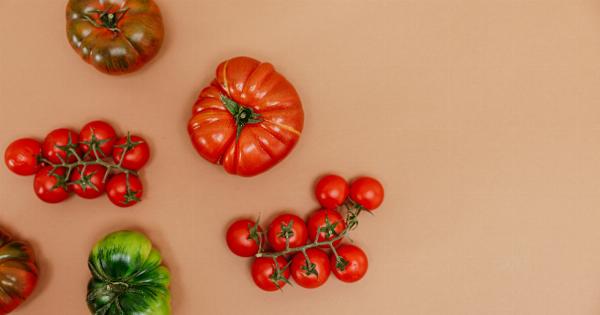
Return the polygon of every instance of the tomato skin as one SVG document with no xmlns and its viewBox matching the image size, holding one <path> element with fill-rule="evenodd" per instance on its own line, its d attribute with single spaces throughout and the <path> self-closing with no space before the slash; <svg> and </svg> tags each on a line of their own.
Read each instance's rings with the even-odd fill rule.
<svg viewBox="0 0 600 315">
<path fill-rule="evenodd" d="M 250 229 L 256 224 L 254 221 L 245 219 L 234 221 L 227 230 L 226 237 L 227 244 L 230 250 L 235 254 L 242 257 L 251 257 L 258 253 L 259 245 L 256 240 L 251 238 L 251 233 Z M 262 228 L 257 225 L 257 234 L 254 236 L 260 240 L 262 236 Z"/>
<path fill-rule="evenodd" d="M 14 141 L 6 148 L 4 157 L 6 166 L 13 172 L 19 175 L 26 176 L 35 174 L 39 170 L 41 166 L 38 162 L 38 157 L 41 157 L 42 147 L 41 143 L 36 140 L 29 138 L 23 138 Z"/>
<path fill-rule="evenodd" d="M 331 268 L 334 275 L 340 280 L 344 282 L 355 282 L 363 278 L 368 269 L 368 258 L 362 249 L 354 245 L 344 244 L 337 249 L 337 254 L 348 262 L 348 263 L 344 270 L 341 270 L 336 267 L 336 259 L 335 255 L 331 255 L 330 260 Z"/>
<path fill-rule="evenodd" d="M 252 264 L 251 271 L 252 277 L 256 285 L 263 290 L 268 291 L 275 291 L 285 286 L 286 282 L 282 280 L 277 283 L 279 287 L 269 278 L 276 272 L 275 263 L 273 259 L 269 257 L 259 257 L 261 258 L 256 258 Z M 279 267 L 282 271 L 282 276 L 289 280 L 290 274 L 289 268 L 286 268 L 288 262 L 286 260 L 282 255 L 276 258 Z"/>
<path fill-rule="evenodd" d="M 53 187 L 60 182 L 59 181 L 56 176 L 50 174 L 53 168 L 52 166 L 47 166 L 40 169 L 35 175 L 33 184 L 34 190 L 37 196 L 43 201 L 49 203 L 57 203 L 62 201 L 66 199 L 70 196 L 69 189 L 65 187 Z M 66 168 L 58 168 L 54 170 L 53 174 L 59 175 L 64 177 L 66 173 Z"/>
<path fill-rule="evenodd" d="M 97 189 L 97 190 L 92 187 L 86 185 L 85 189 L 81 183 L 71 185 L 71 190 L 75 192 L 79 196 L 83 198 L 90 199 L 96 198 L 103 194 L 105 190 L 105 184 L 103 181 L 105 175 L 107 171 L 105 167 L 97 164 L 93 164 L 86 167 L 84 175 L 87 176 L 91 176 L 89 180 Z M 73 170 L 71 176 L 70 181 L 73 182 L 81 180 L 82 176 L 81 171 L 83 167 L 79 166 Z"/>
<path fill-rule="evenodd" d="M 130 190 L 128 199 L 127 182 L 127 177 L 125 173 L 120 173 L 111 177 L 106 184 L 106 190 L 109 200 L 114 204 L 120 207 L 129 207 L 135 205 L 141 198 L 143 194 L 143 187 L 141 182 L 138 177 L 132 174 L 129 175 L 129 182 Z"/>
<path fill-rule="evenodd" d="M 91 146 L 88 144 L 93 138 L 102 143 L 98 145 L 97 150 L 98 155 L 102 158 L 111 156 L 113 151 L 113 147 L 116 140 L 116 133 L 113 127 L 109 124 L 103 121 L 98 120 L 87 123 L 81 130 L 79 136 L 80 146 L 81 150 L 84 154 L 89 153 L 93 158 L 97 158 L 95 154 L 93 154 Z"/>
<path fill-rule="evenodd" d="M 137 143 L 134 147 L 129 150 L 125 155 L 121 166 L 127 169 L 134 170 L 138 170 L 142 168 L 147 162 L 149 158 L 150 154 L 150 150 L 148 144 L 142 137 L 131 135 L 129 142 Z M 113 152 L 113 159 L 115 163 L 119 164 L 125 148 L 121 146 L 127 145 L 128 141 L 128 137 L 121 137 L 115 142 L 115 146 Z"/>
<path fill-rule="evenodd" d="M 330 174 L 321 178 L 318 182 L 315 188 L 315 194 L 318 201 L 324 208 L 329 209 L 335 209 L 340 206 L 344 203 L 347 197 L 349 192 L 349 188 L 348 184 L 345 179 L 337 175 Z"/>
<path fill-rule="evenodd" d="M 52 131 L 47 135 L 42 145 L 42 152 L 43 156 L 53 163 L 58 164 L 62 163 L 61 158 L 66 162 L 71 163 L 77 160 L 75 155 L 70 152 L 66 152 L 57 146 L 68 146 L 73 149 L 80 155 L 80 150 L 78 146 L 79 138 L 78 134 L 71 130 L 64 128 L 60 128 Z"/>
<path fill-rule="evenodd" d="M 316 248 L 309 248 L 306 252 L 317 273 L 317 276 L 313 273 L 309 273 L 303 268 L 307 268 L 306 258 L 303 253 L 300 252 L 296 254 L 292 260 L 290 268 L 291 270 L 291 274 L 296 283 L 305 288 L 316 288 L 324 284 L 327 280 L 331 271 L 329 257 L 324 251 Z"/>
<path fill-rule="evenodd" d="M 283 230 L 282 225 L 286 226 L 293 221 L 291 229 L 291 234 L 289 238 L 289 248 L 299 247 L 305 245 L 308 238 L 307 235 L 307 228 L 305 222 L 299 217 L 293 214 L 282 214 L 273 219 L 268 229 L 267 236 L 269 243 L 274 251 L 280 251 L 285 250 L 286 246 L 286 240 L 284 236 L 280 236 Z"/>
<path fill-rule="evenodd" d="M 328 221 L 330 225 L 335 225 L 332 230 L 339 235 L 346 227 L 344 219 L 340 213 L 335 210 L 326 209 L 322 209 L 314 212 L 309 218 L 307 224 L 308 231 L 308 235 L 311 241 L 315 241 L 315 236 L 317 236 L 317 232 L 321 228 L 326 226 L 326 222 Z M 318 242 L 327 241 L 332 239 L 336 237 L 332 232 L 328 237 L 326 232 L 320 231 L 318 237 Z M 332 244 L 337 247 L 341 242 L 344 239 L 342 238 Z M 329 246 L 325 245 L 319 246 L 323 248 L 328 248 Z"/>
<path fill-rule="evenodd" d="M 375 209 L 379 207 L 383 201 L 384 195 L 384 191 L 383 187 L 379 181 L 373 178 L 369 177 L 360 177 L 353 181 L 350 186 L 350 198 L 366 209 L 370 211 Z"/>
<path fill-rule="evenodd" d="M 1 230 L 0 231 L 0 263 L 0 295 L 0 314 L 9 314 L 28 298 L 30 297 L 38 282 L 39 271 L 34 250 L 28 242 L 12 239 L 10 235 Z"/>
</svg>

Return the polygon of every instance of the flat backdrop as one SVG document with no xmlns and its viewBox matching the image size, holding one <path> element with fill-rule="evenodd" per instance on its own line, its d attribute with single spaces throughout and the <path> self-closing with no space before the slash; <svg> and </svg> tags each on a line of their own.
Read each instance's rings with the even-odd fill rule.
<svg viewBox="0 0 600 315">
<path fill-rule="evenodd" d="M 104 197 L 91 201 L 74 198 L 58 205 L 43 204 L 32 192 L 32 178 L 19 177 L 0 166 L 0 225 L 35 245 L 43 274 L 34 296 L 16 314 L 86 315 L 87 256 L 92 245 L 105 234 L 124 227 L 142 230 L 157 244 L 173 274 L 173 313 L 180 315 L 215 314 L 406 314 L 446 315 L 565 314 L 600 314 L 600 2 L 593 0 L 252 0 L 159 0 L 166 27 L 166 43 L 157 58 L 140 72 L 124 77 L 111 77 L 98 72 L 78 58 L 65 39 L 65 0 L 0 0 L 0 148 L 23 136 L 42 138 L 50 130 L 64 126 L 78 129 L 89 120 L 106 119 L 123 132 L 128 130 L 148 138 L 153 155 L 142 176 L 147 190 L 142 203 L 129 209 L 116 208 Z M 348 177 L 367 174 L 380 178 L 387 189 L 386 200 L 375 216 L 364 216 L 353 238 L 368 254 L 371 266 L 364 280 L 348 286 L 332 278 L 321 289 L 286 288 L 283 293 L 264 293 L 255 287 L 249 275 L 249 261 L 230 254 L 223 239 L 226 227 L 234 219 L 262 214 L 265 219 L 287 209 L 305 215 L 318 207 L 311 190 L 318 175 L 332 171 Z M 255 178 L 236 178 L 200 158 L 193 150 L 185 128 L 198 91 L 209 83 L 220 60 L 243 54 L 273 63 L 298 88 L 306 113 L 305 130 L 295 151 L 277 167 Z"/>
</svg>

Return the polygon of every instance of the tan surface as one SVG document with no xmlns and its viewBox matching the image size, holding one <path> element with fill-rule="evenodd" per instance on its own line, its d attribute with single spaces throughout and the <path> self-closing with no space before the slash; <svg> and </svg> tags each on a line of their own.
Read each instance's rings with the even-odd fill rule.
<svg viewBox="0 0 600 315">
<path fill-rule="evenodd" d="M 80 60 L 65 41 L 63 0 L 0 0 L 0 148 L 22 136 L 41 136 L 60 125 L 78 128 L 90 119 L 105 118 L 124 131 L 129 129 L 150 139 L 154 155 L 143 175 L 147 193 L 141 205 L 125 210 L 114 207 L 104 198 L 88 202 L 75 198 L 55 207 L 38 201 L 31 190 L 32 178 L 22 178 L 0 169 L 0 223 L 35 244 L 41 258 L 42 279 L 35 296 L 15 314 L 85 314 L 86 257 L 93 242 L 109 231 L 133 227 L 147 232 L 163 253 L 173 272 L 174 314 L 299 314 L 415 314 L 600 314 L 600 149 L 600 2 L 593 0 L 490 0 L 356 1 L 346 0 L 267 1 L 161 0 L 167 34 L 164 48 L 152 65 L 128 77 L 106 77 Z M 310 188 L 317 175 L 333 170 L 349 177 L 365 172 L 383 179 L 388 195 L 377 217 L 364 217 L 354 239 L 369 253 L 370 269 L 364 281 L 347 286 L 332 278 L 323 288 L 312 291 L 292 287 L 283 293 L 266 294 L 253 287 L 246 261 L 227 252 L 223 232 L 230 219 L 262 213 L 267 217 L 289 207 L 304 215 L 316 207 Z M 298 147 L 286 161 L 262 176 L 246 179 L 234 177 L 203 161 L 193 150 L 185 129 L 191 106 L 199 89 L 209 81 L 219 60 L 242 54 L 270 60 L 295 84 L 305 103 L 306 127 Z"/>
</svg>

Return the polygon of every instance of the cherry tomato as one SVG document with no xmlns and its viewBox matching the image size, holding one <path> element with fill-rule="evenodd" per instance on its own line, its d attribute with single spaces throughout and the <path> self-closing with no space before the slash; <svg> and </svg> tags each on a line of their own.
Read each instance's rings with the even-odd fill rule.
<svg viewBox="0 0 600 315">
<path fill-rule="evenodd" d="M 132 174 L 128 176 L 124 173 L 120 173 L 115 175 L 109 179 L 106 185 L 106 189 L 108 197 L 112 203 L 120 207 L 127 207 L 135 205 L 139 200 L 140 202 L 143 192 L 143 187 L 141 182 L 138 177 Z M 127 184 L 127 176 L 129 180 L 129 188 Z"/>
<path fill-rule="evenodd" d="M 116 140 L 116 135 L 115 131 L 111 125 L 103 121 L 93 121 L 86 124 L 81 130 L 79 135 L 80 147 L 83 153 L 91 155 L 94 159 L 97 155 L 93 153 L 92 146 L 96 146 L 96 151 L 100 158 L 108 157 L 112 155 L 114 144 Z"/>
<path fill-rule="evenodd" d="M 33 139 L 27 138 L 19 139 L 13 142 L 6 148 L 5 155 L 5 162 L 8 168 L 13 172 L 19 175 L 33 175 L 39 170 L 41 166 L 38 162 L 38 159 L 41 155 L 41 143 Z"/>
<path fill-rule="evenodd" d="M 280 289 L 287 284 L 290 276 L 290 272 L 286 260 L 283 256 L 279 256 L 276 260 L 279 269 L 278 273 L 273 258 L 265 257 L 256 258 L 253 263 L 251 269 L 252 278 L 258 287 L 266 291 L 274 291 Z"/>
<path fill-rule="evenodd" d="M 103 194 L 105 190 L 105 184 L 103 180 L 107 170 L 105 167 L 97 164 L 87 165 L 83 177 L 81 173 L 83 166 L 80 166 L 73 170 L 71 176 L 70 180 L 72 184 L 71 189 L 79 196 L 83 198 L 90 199 L 96 198 Z"/>
<path fill-rule="evenodd" d="M 244 257 L 250 257 L 255 255 L 259 249 L 259 244 L 262 238 L 262 229 L 256 222 L 246 219 L 241 219 L 231 224 L 226 233 L 226 239 L 229 249 L 236 255 Z"/>
<path fill-rule="evenodd" d="M 383 187 L 380 182 L 373 178 L 369 177 L 360 177 L 353 181 L 350 186 L 350 198 L 366 209 L 369 210 L 373 210 L 379 207 L 383 200 L 384 195 L 384 191 Z"/>
<path fill-rule="evenodd" d="M 341 259 L 337 260 L 335 255 L 331 254 L 330 262 L 333 273 L 339 280 L 346 282 L 355 282 L 361 279 L 366 274 L 368 267 L 368 260 L 366 255 L 363 250 L 356 246 L 347 244 L 344 244 L 337 249 L 337 253 Z"/>
<path fill-rule="evenodd" d="M 318 181 L 315 190 L 315 194 L 318 201 L 324 208 L 329 209 L 335 209 L 344 203 L 348 195 L 349 189 L 348 184 L 345 179 L 337 175 L 330 174 L 323 177 Z"/>
<path fill-rule="evenodd" d="M 72 152 L 73 149 L 80 155 L 80 150 L 78 146 L 79 137 L 78 134 L 71 130 L 64 128 L 54 130 L 47 135 L 42 146 L 42 152 L 43 156 L 53 163 L 58 164 L 64 161 L 70 163 L 77 161 L 76 157 Z"/>
<path fill-rule="evenodd" d="M 116 164 L 120 163 L 124 151 L 127 151 L 124 156 L 121 166 L 131 170 L 139 170 L 145 165 L 149 158 L 150 151 L 147 142 L 143 138 L 133 135 L 132 136 L 128 135 L 119 139 L 116 141 L 113 153 L 113 159 Z"/>
<path fill-rule="evenodd" d="M 305 288 L 315 288 L 320 286 L 326 282 L 330 274 L 330 264 L 328 255 L 322 250 L 315 248 L 311 248 L 306 251 L 310 264 L 308 263 L 305 255 L 301 252 L 296 254 L 292 260 L 290 268 L 291 270 L 291 274 L 297 284 Z"/>
<path fill-rule="evenodd" d="M 70 194 L 66 182 L 65 176 L 66 172 L 66 168 L 57 168 L 52 172 L 53 166 L 47 166 L 40 169 L 35 176 L 33 185 L 36 195 L 42 200 L 48 203 L 58 203 L 68 198 Z"/>
<path fill-rule="evenodd" d="M 298 216 L 291 214 L 283 214 L 276 217 L 270 224 L 267 234 L 268 240 L 274 251 L 283 251 L 286 247 L 286 234 L 289 239 L 289 247 L 291 248 L 305 245 L 307 240 L 307 228 L 304 221 Z"/>
<path fill-rule="evenodd" d="M 345 221 L 340 213 L 336 210 L 322 209 L 314 212 L 309 218 L 307 223 L 308 235 L 313 242 L 317 236 L 318 231 L 318 240 L 319 242 L 331 240 L 340 234 L 346 227 Z M 334 242 L 334 246 L 338 246 L 343 238 Z M 323 245 L 320 247 L 328 248 L 328 245 Z"/>
</svg>

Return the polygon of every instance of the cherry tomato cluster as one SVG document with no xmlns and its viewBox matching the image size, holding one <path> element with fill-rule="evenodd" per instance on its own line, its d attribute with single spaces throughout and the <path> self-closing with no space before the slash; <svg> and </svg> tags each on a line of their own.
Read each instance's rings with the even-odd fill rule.
<svg viewBox="0 0 600 315">
<path fill-rule="evenodd" d="M 42 142 L 29 138 L 18 139 L 10 144 L 5 151 L 5 162 L 8 168 L 15 173 L 22 176 L 35 175 L 33 184 L 36 195 L 42 200 L 49 203 L 56 203 L 66 200 L 73 192 L 82 198 L 91 199 L 99 197 L 105 192 L 112 203 L 121 207 L 129 207 L 139 202 L 143 192 L 143 187 L 137 172 L 145 165 L 149 158 L 149 146 L 143 138 L 128 134 L 119 138 L 111 125 L 103 121 L 93 121 L 86 124 L 79 133 L 66 128 L 62 128 L 51 131 Z"/>
<path fill-rule="evenodd" d="M 306 222 L 297 215 L 289 213 L 282 214 L 273 219 L 265 233 L 256 220 L 241 219 L 232 223 L 226 232 L 226 240 L 229 248 L 234 254 L 244 257 L 255 257 L 251 270 L 253 280 L 258 287 L 266 291 L 275 291 L 290 283 L 289 278 L 292 277 L 297 284 L 305 288 L 315 288 L 324 284 L 332 272 L 340 281 L 353 282 L 360 280 L 368 270 L 368 260 L 364 251 L 356 245 L 342 243 L 349 232 L 357 227 L 359 214 L 363 211 L 373 211 L 381 205 L 384 195 L 383 187 L 379 181 L 370 177 L 360 177 L 348 184 L 345 179 L 337 175 L 330 174 L 321 178 L 315 188 L 315 195 L 322 208 L 312 213 Z"/>
</svg>

